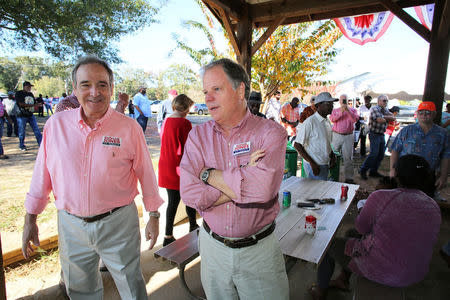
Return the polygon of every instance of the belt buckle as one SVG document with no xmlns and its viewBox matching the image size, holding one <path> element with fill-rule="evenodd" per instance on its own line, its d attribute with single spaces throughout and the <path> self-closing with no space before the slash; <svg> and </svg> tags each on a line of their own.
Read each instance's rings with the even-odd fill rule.
<svg viewBox="0 0 450 300">
<path fill-rule="evenodd" d="M 234 241 L 229 239 L 224 239 L 223 242 L 224 245 L 231 248 L 234 248 Z"/>
</svg>

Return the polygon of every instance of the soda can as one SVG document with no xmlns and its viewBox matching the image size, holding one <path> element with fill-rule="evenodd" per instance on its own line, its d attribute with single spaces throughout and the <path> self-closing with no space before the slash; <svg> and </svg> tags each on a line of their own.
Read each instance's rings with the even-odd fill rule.
<svg viewBox="0 0 450 300">
<path fill-rule="evenodd" d="M 340 200 L 342 201 L 346 201 L 348 197 L 348 188 L 349 190 L 348 186 L 344 185 L 342 185 L 341 188 L 341 193 Z"/>
<path fill-rule="evenodd" d="M 291 195 L 290 191 L 284 191 L 283 194 L 283 207 L 287 207 L 286 208 L 290 206 L 291 204 Z"/>
<path fill-rule="evenodd" d="M 305 218 L 305 230 L 307 234 L 314 235 L 316 231 L 316 227 L 317 219 L 312 215 L 307 215 Z"/>
</svg>

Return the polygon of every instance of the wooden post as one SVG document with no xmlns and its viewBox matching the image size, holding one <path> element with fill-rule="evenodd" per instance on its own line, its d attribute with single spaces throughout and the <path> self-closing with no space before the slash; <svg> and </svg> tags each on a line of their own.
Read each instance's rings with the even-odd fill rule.
<svg viewBox="0 0 450 300">
<path fill-rule="evenodd" d="M 436 0 L 435 4 L 432 27 L 427 69 L 423 98 L 422 101 L 431 101 L 435 103 L 437 111 L 435 122 L 439 125 L 441 121 L 442 107 L 444 96 L 445 83 L 447 74 L 447 68 L 449 59 L 450 43 L 450 36 L 449 38 L 450 26 L 448 20 L 450 17 L 450 0 Z"/>
<path fill-rule="evenodd" d="M 3 262 L 2 246 L 1 241 L 1 232 L 0 235 L 0 300 L 6 300 L 6 288 L 4 271 Z"/>
<path fill-rule="evenodd" d="M 240 17 L 240 21 L 238 24 L 237 38 L 239 42 L 239 47 L 241 55 L 237 57 L 238 62 L 244 67 L 250 77 L 251 77 L 251 51 L 252 45 L 251 47 L 252 39 L 252 23 L 249 17 L 248 10 L 248 3 L 242 8 L 242 14 Z"/>
</svg>

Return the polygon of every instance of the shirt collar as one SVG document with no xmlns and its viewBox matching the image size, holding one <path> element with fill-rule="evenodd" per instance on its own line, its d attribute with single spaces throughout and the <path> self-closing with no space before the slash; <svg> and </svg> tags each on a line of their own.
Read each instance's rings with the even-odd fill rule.
<svg viewBox="0 0 450 300">
<path fill-rule="evenodd" d="M 323 117 L 316 111 L 313 116 L 317 118 L 316 119 L 320 122 L 326 121 L 327 119 Z"/>
<path fill-rule="evenodd" d="M 233 132 L 238 129 L 245 125 L 250 118 L 257 117 L 250 112 L 248 108 L 246 108 L 246 113 L 243 118 L 237 125 L 233 127 L 231 131 Z M 224 132 L 223 128 L 217 122 L 213 121 L 213 129 L 217 131 L 218 132 Z"/>
<path fill-rule="evenodd" d="M 112 108 L 108 106 L 108 110 L 107 111 L 103 116 L 103 117 L 96 121 L 95 126 L 92 130 L 95 130 L 102 126 L 104 122 L 106 122 L 111 117 L 113 110 Z M 89 127 L 84 120 L 81 113 L 82 109 L 83 109 L 81 105 L 78 109 L 78 120 L 79 128 L 81 129 L 85 127 Z"/>
</svg>

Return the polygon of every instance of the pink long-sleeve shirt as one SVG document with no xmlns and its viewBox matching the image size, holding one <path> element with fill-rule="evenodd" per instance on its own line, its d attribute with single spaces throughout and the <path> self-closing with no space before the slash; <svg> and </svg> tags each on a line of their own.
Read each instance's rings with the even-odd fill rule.
<svg viewBox="0 0 450 300">
<path fill-rule="evenodd" d="M 232 129 L 231 134 L 226 138 L 220 125 L 212 121 L 194 127 L 189 134 L 180 166 L 181 171 L 180 182 L 181 197 L 185 204 L 198 210 L 213 231 L 221 236 L 240 238 L 250 236 L 275 220 L 279 211 L 278 194 L 283 175 L 285 159 L 286 140 L 287 136 L 283 127 L 271 120 L 264 119 L 253 115 L 248 111 L 242 121 Z M 231 201 L 218 206 L 212 206 L 222 194 L 219 190 L 202 182 L 198 177 L 203 167 L 214 168 L 223 171 L 224 182 L 235 192 L 236 198 Z M 245 166 L 250 160 L 250 153 L 260 149 L 265 150 L 265 155 L 256 166 Z"/>
<path fill-rule="evenodd" d="M 96 122 L 93 130 L 82 120 L 80 107 L 69 111 L 64 111 L 54 115 L 48 120 L 44 128 L 43 139 L 38 153 L 30 188 L 25 200 L 26 211 L 31 214 L 38 214 L 43 211 L 49 200 L 49 194 L 52 190 L 55 197 L 55 204 L 58 210 L 65 210 L 70 213 L 79 216 L 94 216 L 108 211 L 114 208 L 130 204 L 138 193 L 137 184 L 138 179 L 141 185 L 144 205 L 147 211 L 155 211 L 163 202 L 158 192 L 155 174 L 142 130 L 136 121 L 117 112 L 110 108 L 102 118 Z"/>
<path fill-rule="evenodd" d="M 353 132 L 355 122 L 359 119 L 359 115 L 356 109 L 348 106 L 348 110 L 343 112 L 340 107 L 333 110 L 330 116 L 330 120 L 334 123 L 333 124 L 332 130 L 340 134 L 349 134 Z"/>
</svg>

